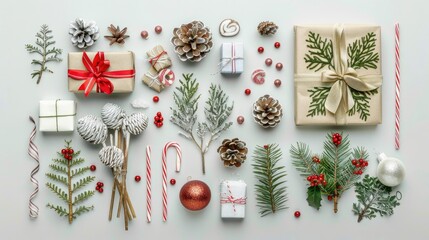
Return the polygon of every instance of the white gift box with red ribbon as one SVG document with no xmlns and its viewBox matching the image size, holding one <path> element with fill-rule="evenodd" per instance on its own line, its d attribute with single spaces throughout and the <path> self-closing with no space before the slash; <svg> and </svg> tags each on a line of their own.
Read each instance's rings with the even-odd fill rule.
<svg viewBox="0 0 429 240">
<path fill-rule="evenodd" d="M 224 180 L 220 185 L 220 196 L 221 214 L 221 218 L 245 218 L 246 200 L 247 200 L 246 193 L 247 184 L 241 180 Z"/>
<path fill-rule="evenodd" d="M 222 74 L 241 74 L 244 70 L 244 52 L 243 43 L 223 43 L 222 46 L 221 55 L 220 70 Z"/>
</svg>

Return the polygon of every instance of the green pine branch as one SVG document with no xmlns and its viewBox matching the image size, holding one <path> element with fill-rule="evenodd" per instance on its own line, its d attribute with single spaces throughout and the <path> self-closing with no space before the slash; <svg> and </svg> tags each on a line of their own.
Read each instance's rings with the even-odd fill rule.
<svg viewBox="0 0 429 240">
<path fill-rule="evenodd" d="M 71 174 L 70 177 L 73 178 L 79 175 L 81 175 L 89 171 L 90 169 L 90 167 L 88 166 L 84 167 L 71 170 Z"/>
<path fill-rule="evenodd" d="M 196 128 L 194 129 L 195 124 L 197 120 L 198 101 L 200 97 L 197 93 L 199 84 L 197 83 L 195 77 L 193 80 L 193 74 L 183 74 L 184 80 L 179 80 L 180 85 L 173 94 L 174 100 L 176 106 L 175 108 L 171 107 L 173 113 L 171 117 L 171 122 L 181 128 L 184 131 L 178 133 L 193 141 L 200 150 L 202 162 L 202 170 L 205 175 L 205 154 L 208 150 L 211 143 L 216 140 L 219 136 L 231 126 L 233 122 L 226 122 L 231 113 L 233 108 L 233 103 L 229 104 L 229 98 L 220 87 L 212 84 L 209 89 L 209 97 L 206 103 L 205 111 L 206 121 L 204 122 L 198 122 Z M 208 140 L 205 139 L 207 134 L 209 134 Z"/>
<path fill-rule="evenodd" d="M 67 178 L 63 176 L 57 174 L 51 173 L 46 173 L 46 176 L 50 179 L 54 181 L 56 181 L 62 183 L 66 186 L 68 185 L 67 180 Z"/>
<path fill-rule="evenodd" d="M 47 25 L 41 25 L 41 29 L 36 35 L 36 43 L 35 41 L 36 46 L 29 44 L 25 44 L 25 49 L 30 53 L 35 53 L 41 56 L 42 60 L 34 59 L 32 60 L 31 64 L 40 66 L 39 70 L 34 70 L 32 74 L 31 73 L 32 78 L 37 77 L 37 85 L 40 81 L 44 72 L 48 72 L 53 73 L 53 71 L 47 68 L 46 63 L 51 62 L 60 62 L 63 60 L 58 56 L 62 54 L 62 49 L 55 48 L 55 47 L 48 49 L 51 45 L 55 44 L 55 41 L 49 41 L 54 38 L 51 34 L 52 32 Z"/>
<path fill-rule="evenodd" d="M 96 176 L 88 176 L 86 177 L 81 179 L 74 183 L 73 182 L 72 192 L 74 192 L 94 181 L 95 177 Z"/>
<path fill-rule="evenodd" d="M 77 216 L 79 216 L 84 213 L 92 211 L 95 208 L 92 206 L 89 207 L 85 206 L 79 206 L 75 211 L 74 209 L 73 216 L 74 220 Z"/>
<path fill-rule="evenodd" d="M 89 191 L 85 191 L 81 193 L 74 197 L 74 200 L 72 204 L 75 205 L 76 205 L 86 200 L 92 196 L 94 195 L 95 191 L 91 191 L 87 190 Z"/>
<path fill-rule="evenodd" d="M 278 145 L 270 144 L 265 147 L 261 146 L 257 146 L 254 152 L 253 161 L 254 159 L 253 168 L 253 173 L 258 181 L 255 186 L 257 205 L 259 208 L 259 212 L 262 217 L 275 212 L 286 209 L 287 196 L 286 192 L 285 179 L 286 173 L 283 166 L 278 166 L 278 162 L 281 160 L 282 154 L 281 150 Z"/>
<path fill-rule="evenodd" d="M 331 87 L 314 87 L 313 89 L 309 89 L 308 92 L 310 92 L 310 96 L 311 100 L 308 112 L 307 117 L 313 117 L 319 115 L 326 115 L 325 103 Z"/>
<path fill-rule="evenodd" d="M 363 37 L 359 39 L 348 45 L 347 49 L 348 57 L 348 66 L 349 66 L 355 69 L 361 69 L 359 68 L 370 69 L 368 68 L 376 69 L 378 65 L 376 65 L 379 61 L 379 53 L 375 51 L 376 43 L 376 34 L 373 32 L 369 32 Z"/>
<path fill-rule="evenodd" d="M 391 188 L 382 184 L 376 177 L 370 177 L 369 175 L 365 175 L 364 179 L 360 182 L 355 183 L 355 191 L 357 195 L 358 203 L 353 203 L 353 208 L 352 210 L 355 215 L 358 215 L 358 223 L 365 218 L 371 219 L 376 217 L 378 213 L 381 216 L 391 216 L 394 212 L 394 208 L 400 205 L 400 199 L 395 195 L 391 195 Z"/>
<path fill-rule="evenodd" d="M 60 206 L 55 206 L 51 204 L 48 203 L 47 206 L 49 209 L 53 209 L 58 215 L 62 217 L 63 216 L 68 216 L 69 214 L 66 209 Z"/>
<path fill-rule="evenodd" d="M 308 39 L 306 39 L 307 47 L 309 50 L 307 54 L 305 54 L 304 60 L 307 65 L 307 69 L 311 70 L 318 71 L 326 66 L 330 69 L 335 69 L 333 62 L 333 51 L 332 40 L 328 40 L 327 38 L 322 39 L 321 35 L 310 31 L 308 35 Z"/>
<path fill-rule="evenodd" d="M 313 175 L 317 174 L 318 163 L 313 162 L 312 158 L 314 155 L 312 154 L 308 145 L 304 143 L 298 142 L 296 147 L 292 145 L 290 150 L 290 154 L 292 158 L 292 164 L 300 173 L 300 175 L 306 178 L 311 175 Z"/>
<path fill-rule="evenodd" d="M 356 115 L 354 114 L 359 113 L 359 118 L 364 121 L 367 121 L 367 119 L 370 115 L 370 108 L 369 101 L 371 100 L 371 96 L 372 96 L 378 93 L 378 89 L 376 89 L 369 91 L 363 92 L 350 88 L 352 94 L 352 98 L 353 98 L 355 102 L 353 107 L 348 111 L 348 115 L 351 116 Z"/>
<path fill-rule="evenodd" d="M 68 194 L 62 189 L 55 184 L 53 183 L 47 182 L 46 185 L 52 192 L 56 194 L 59 198 L 67 203 L 68 201 Z"/>
<path fill-rule="evenodd" d="M 63 167 L 58 165 L 52 164 L 50 164 L 49 167 L 53 170 L 59 173 L 66 174 L 67 174 L 67 167 Z"/>
</svg>

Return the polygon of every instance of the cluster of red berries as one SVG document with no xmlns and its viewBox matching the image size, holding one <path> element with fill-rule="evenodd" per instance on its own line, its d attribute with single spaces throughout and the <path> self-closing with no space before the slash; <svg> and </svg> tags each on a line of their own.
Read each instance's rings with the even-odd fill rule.
<svg viewBox="0 0 429 240">
<path fill-rule="evenodd" d="M 96 191 L 100 192 L 98 193 L 103 193 L 104 189 L 103 191 L 104 183 L 102 182 L 97 182 L 96 186 L 95 190 L 96 188 Z"/>
<path fill-rule="evenodd" d="M 163 126 L 163 120 L 164 120 L 161 112 L 157 112 L 156 116 L 154 118 L 154 124 L 159 128 Z"/>
<path fill-rule="evenodd" d="M 338 133 L 334 133 L 332 136 L 332 141 L 334 144 L 334 145 L 338 146 L 340 145 L 342 140 L 342 136 Z"/>
<path fill-rule="evenodd" d="M 312 159 L 313 162 L 316 163 L 320 163 L 320 160 L 318 156 L 313 156 Z"/>
<path fill-rule="evenodd" d="M 324 178 L 324 174 L 319 174 L 321 175 L 314 174 L 316 175 L 312 175 L 307 177 L 307 181 L 311 182 L 310 183 L 311 188 L 312 187 L 320 185 L 326 186 L 327 182 Z"/>
<path fill-rule="evenodd" d="M 63 149 L 62 148 L 61 153 L 65 159 L 69 160 L 69 161 L 73 159 L 74 150 L 71 148 L 65 148 L 67 149 Z"/>
<path fill-rule="evenodd" d="M 367 161 L 363 159 L 353 159 L 351 162 L 355 167 L 353 174 L 358 175 L 362 175 L 364 170 L 368 165 L 368 161 Z"/>
</svg>

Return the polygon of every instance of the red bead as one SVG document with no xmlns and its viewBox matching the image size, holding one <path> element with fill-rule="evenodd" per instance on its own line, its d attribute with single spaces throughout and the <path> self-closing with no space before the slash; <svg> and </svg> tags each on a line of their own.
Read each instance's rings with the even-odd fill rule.
<svg viewBox="0 0 429 240">
<path fill-rule="evenodd" d="M 328 201 L 332 201 L 333 198 L 332 195 L 328 195 L 328 198 L 327 196 Z"/>
<path fill-rule="evenodd" d="M 358 160 L 361 165 L 364 161 L 363 159 L 362 159 L 360 159 Z"/>
<path fill-rule="evenodd" d="M 163 122 L 159 122 L 158 124 L 159 126 L 157 127 L 162 127 L 163 126 Z"/>
<path fill-rule="evenodd" d="M 238 116 L 237 119 L 237 123 L 241 125 L 242 124 L 243 124 L 245 120 L 243 116 Z"/>
<path fill-rule="evenodd" d="M 301 215 L 300 211 L 295 211 L 294 216 L 297 218 L 299 218 Z"/>
<path fill-rule="evenodd" d="M 135 176 L 135 181 L 138 182 L 142 181 L 141 180 L 141 177 L 138 175 Z"/>
<path fill-rule="evenodd" d="M 103 188 L 99 188 L 98 192 L 101 193 L 103 193 L 104 189 L 103 191 Z"/>
<path fill-rule="evenodd" d="M 97 182 L 97 186 L 102 187 L 104 187 L 104 183 L 100 182 Z"/>
<path fill-rule="evenodd" d="M 70 148 L 67 150 L 68 154 L 73 154 L 74 152 L 75 151 L 71 148 Z"/>
<path fill-rule="evenodd" d="M 100 190 L 100 186 L 97 185 L 95 189 L 98 191 Z"/>
<path fill-rule="evenodd" d="M 352 165 L 356 165 L 357 164 L 357 160 L 355 159 L 352 160 Z"/>
<path fill-rule="evenodd" d="M 258 51 L 259 53 L 263 53 L 264 52 L 264 48 L 262 47 L 258 47 Z"/>
<path fill-rule="evenodd" d="M 67 153 L 64 155 L 64 158 L 68 160 L 70 155 Z"/>
<path fill-rule="evenodd" d="M 364 163 L 365 168 L 367 165 L 368 167 L 368 162 L 366 160 Z"/>
<path fill-rule="evenodd" d="M 277 63 L 276 65 L 276 69 L 280 71 L 283 67 L 283 64 L 281 63 Z"/>
<path fill-rule="evenodd" d="M 275 42 L 274 45 L 275 48 L 280 48 L 280 42 Z"/>
<path fill-rule="evenodd" d="M 163 116 L 162 115 L 162 113 L 161 112 L 157 112 L 156 116 L 157 115 L 159 117 Z"/>
<path fill-rule="evenodd" d="M 282 83 L 280 79 L 276 79 L 274 82 L 274 84 L 276 87 L 280 87 Z"/>
<path fill-rule="evenodd" d="M 96 170 L 96 166 L 95 165 L 91 165 L 90 168 L 91 171 L 95 171 Z"/>
<path fill-rule="evenodd" d="M 159 121 L 163 122 L 163 120 L 164 120 L 162 116 L 160 118 L 159 116 Z"/>
<path fill-rule="evenodd" d="M 153 98 L 153 102 L 158 102 L 159 101 L 159 97 L 158 96 L 154 96 Z"/>
<path fill-rule="evenodd" d="M 308 176 L 307 179 L 307 181 L 311 181 L 312 180 L 312 176 Z"/>
<path fill-rule="evenodd" d="M 141 36 L 143 39 L 147 39 L 148 37 L 148 33 L 145 29 L 144 31 L 141 31 Z"/>
<path fill-rule="evenodd" d="M 264 149 L 268 149 L 270 147 L 268 145 L 264 145 Z"/>
<path fill-rule="evenodd" d="M 244 93 L 247 95 L 250 95 L 251 94 L 251 90 L 249 89 L 245 89 Z"/>
<path fill-rule="evenodd" d="M 175 179 L 171 179 L 170 182 L 171 185 L 175 185 L 176 184 L 176 180 Z"/>
<path fill-rule="evenodd" d="M 154 117 L 155 123 L 159 121 L 160 121 L 160 117 L 158 116 L 156 116 Z"/>
<path fill-rule="evenodd" d="M 61 153 L 64 155 L 68 152 L 67 149 L 63 149 L 62 148 Z"/>
<path fill-rule="evenodd" d="M 154 30 L 155 30 L 156 33 L 159 34 L 162 32 L 162 27 L 158 25 L 157 25 Z"/>
<path fill-rule="evenodd" d="M 272 59 L 271 58 L 267 58 L 265 61 L 265 63 L 267 66 L 271 66 L 272 64 Z"/>
</svg>

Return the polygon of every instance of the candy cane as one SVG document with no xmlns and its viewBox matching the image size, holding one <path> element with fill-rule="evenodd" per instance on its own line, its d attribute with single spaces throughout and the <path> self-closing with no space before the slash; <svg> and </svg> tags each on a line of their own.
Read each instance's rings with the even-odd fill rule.
<svg viewBox="0 0 429 240">
<path fill-rule="evenodd" d="M 175 80 L 175 74 L 172 70 L 167 68 L 168 69 L 165 69 L 161 70 L 158 76 L 159 81 L 164 85 L 168 87 L 169 86 L 173 84 Z"/>
<path fill-rule="evenodd" d="M 400 50 L 399 46 L 400 40 L 399 23 L 396 23 L 395 26 L 395 80 L 396 84 L 395 93 L 395 148 L 398 149 L 400 148 L 400 140 L 399 136 L 400 132 Z"/>
<path fill-rule="evenodd" d="M 147 218 L 147 222 L 150 223 L 151 221 L 151 148 L 152 147 L 148 146 L 146 148 L 146 198 Z"/>
<path fill-rule="evenodd" d="M 33 200 L 37 194 L 39 190 L 38 180 L 34 177 L 35 175 L 39 170 L 40 163 L 39 162 L 39 154 L 37 146 L 35 145 L 33 141 L 35 137 L 36 133 L 36 124 L 33 118 L 31 116 L 29 117 L 30 121 L 34 124 L 34 127 L 30 135 L 28 151 L 28 154 L 37 162 L 37 166 L 31 171 L 30 178 L 32 183 L 36 186 L 35 190 L 31 193 L 29 200 L 29 207 L 30 211 L 29 216 L 32 218 L 37 218 L 38 216 L 39 209 L 33 202 Z"/>
<path fill-rule="evenodd" d="M 168 203 L 167 194 L 167 175 L 166 160 L 166 156 L 168 148 L 173 147 L 175 148 L 177 153 L 176 158 L 176 172 L 179 172 L 181 168 L 182 154 L 180 145 L 176 142 L 168 142 L 164 147 L 162 154 L 162 193 L 163 213 L 163 221 L 165 222 L 167 219 L 167 207 Z"/>
</svg>

